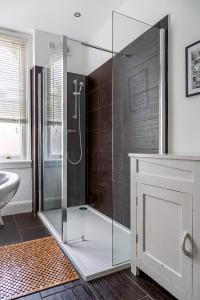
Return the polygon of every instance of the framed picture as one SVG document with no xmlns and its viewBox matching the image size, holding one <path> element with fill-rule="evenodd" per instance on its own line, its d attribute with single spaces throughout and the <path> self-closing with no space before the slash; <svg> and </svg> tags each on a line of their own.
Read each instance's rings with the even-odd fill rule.
<svg viewBox="0 0 200 300">
<path fill-rule="evenodd" d="M 186 96 L 188 97 L 200 94 L 200 41 L 186 47 Z"/>
</svg>

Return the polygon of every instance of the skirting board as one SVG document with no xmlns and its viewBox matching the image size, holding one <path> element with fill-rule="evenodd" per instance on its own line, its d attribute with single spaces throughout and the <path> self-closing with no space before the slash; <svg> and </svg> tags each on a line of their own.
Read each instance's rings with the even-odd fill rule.
<svg viewBox="0 0 200 300">
<path fill-rule="evenodd" d="M 1 214 L 2 216 L 16 214 L 30 212 L 32 211 L 32 202 L 30 199 L 29 201 L 15 202 L 11 202 L 6 205 L 1 211 Z"/>
<path fill-rule="evenodd" d="M 16 214 L 30 212 L 32 211 L 32 200 L 28 200 L 30 201 L 12 202 L 8 203 L 1 211 L 1 214 L 2 216 Z M 57 197 L 58 198 L 51 198 L 45 199 L 46 205 L 48 202 L 48 209 L 54 209 L 54 208 L 59 206 L 61 201 L 61 199 Z"/>
</svg>

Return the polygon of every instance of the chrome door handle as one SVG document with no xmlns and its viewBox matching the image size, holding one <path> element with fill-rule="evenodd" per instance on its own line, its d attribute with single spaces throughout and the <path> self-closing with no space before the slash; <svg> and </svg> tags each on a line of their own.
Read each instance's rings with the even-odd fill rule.
<svg viewBox="0 0 200 300">
<path fill-rule="evenodd" d="M 186 244 L 187 238 L 191 243 L 191 237 L 189 233 L 188 232 L 184 232 L 182 240 L 182 247 L 181 247 L 184 254 L 184 255 L 188 256 L 192 256 L 192 253 L 188 250 L 186 248 Z"/>
</svg>

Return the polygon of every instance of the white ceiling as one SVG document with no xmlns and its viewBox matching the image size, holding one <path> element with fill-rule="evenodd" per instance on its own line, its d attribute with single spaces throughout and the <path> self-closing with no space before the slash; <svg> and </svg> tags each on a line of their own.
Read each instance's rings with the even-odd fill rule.
<svg viewBox="0 0 200 300">
<path fill-rule="evenodd" d="M 34 29 L 42 30 L 57 34 L 64 34 L 72 38 L 89 41 L 93 36 L 111 16 L 112 10 L 116 10 L 125 0 L 0 0 L 0 26 L 21 31 L 30 32 Z M 75 18 L 73 15 L 75 11 L 80 11 L 82 15 L 81 18 Z"/>
</svg>

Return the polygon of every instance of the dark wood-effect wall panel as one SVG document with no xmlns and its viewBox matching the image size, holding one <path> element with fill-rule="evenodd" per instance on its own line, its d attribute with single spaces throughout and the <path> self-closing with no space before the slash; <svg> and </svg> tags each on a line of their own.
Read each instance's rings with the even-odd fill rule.
<svg viewBox="0 0 200 300">
<path fill-rule="evenodd" d="M 112 217 L 112 60 L 109 60 L 93 72 L 88 77 L 87 111 L 87 203 L 107 216 Z"/>
<path fill-rule="evenodd" d="M 88 204 L 127 227 L 130 228 L 130 165 L 128 153 L 132 152 L 139 153 L 159 153 L 159 75 L 160 69 L 159 62 L 160 28 L 166 29 L 165 43 L 166 57 L 165 56 L 166 72 L 165 76 L 166 94 L 166 150 L 167 148 L 168 102 L 168 16 L 162 20 L 131 43 L 117 55 L 94 71 L 88 76 L 87 131 L 87 200 Z M 113 115 L 113 140 L 112 137 L 112 113 Z M 123 53 L 130 54 L 125 58 Z"/>
</svg>

